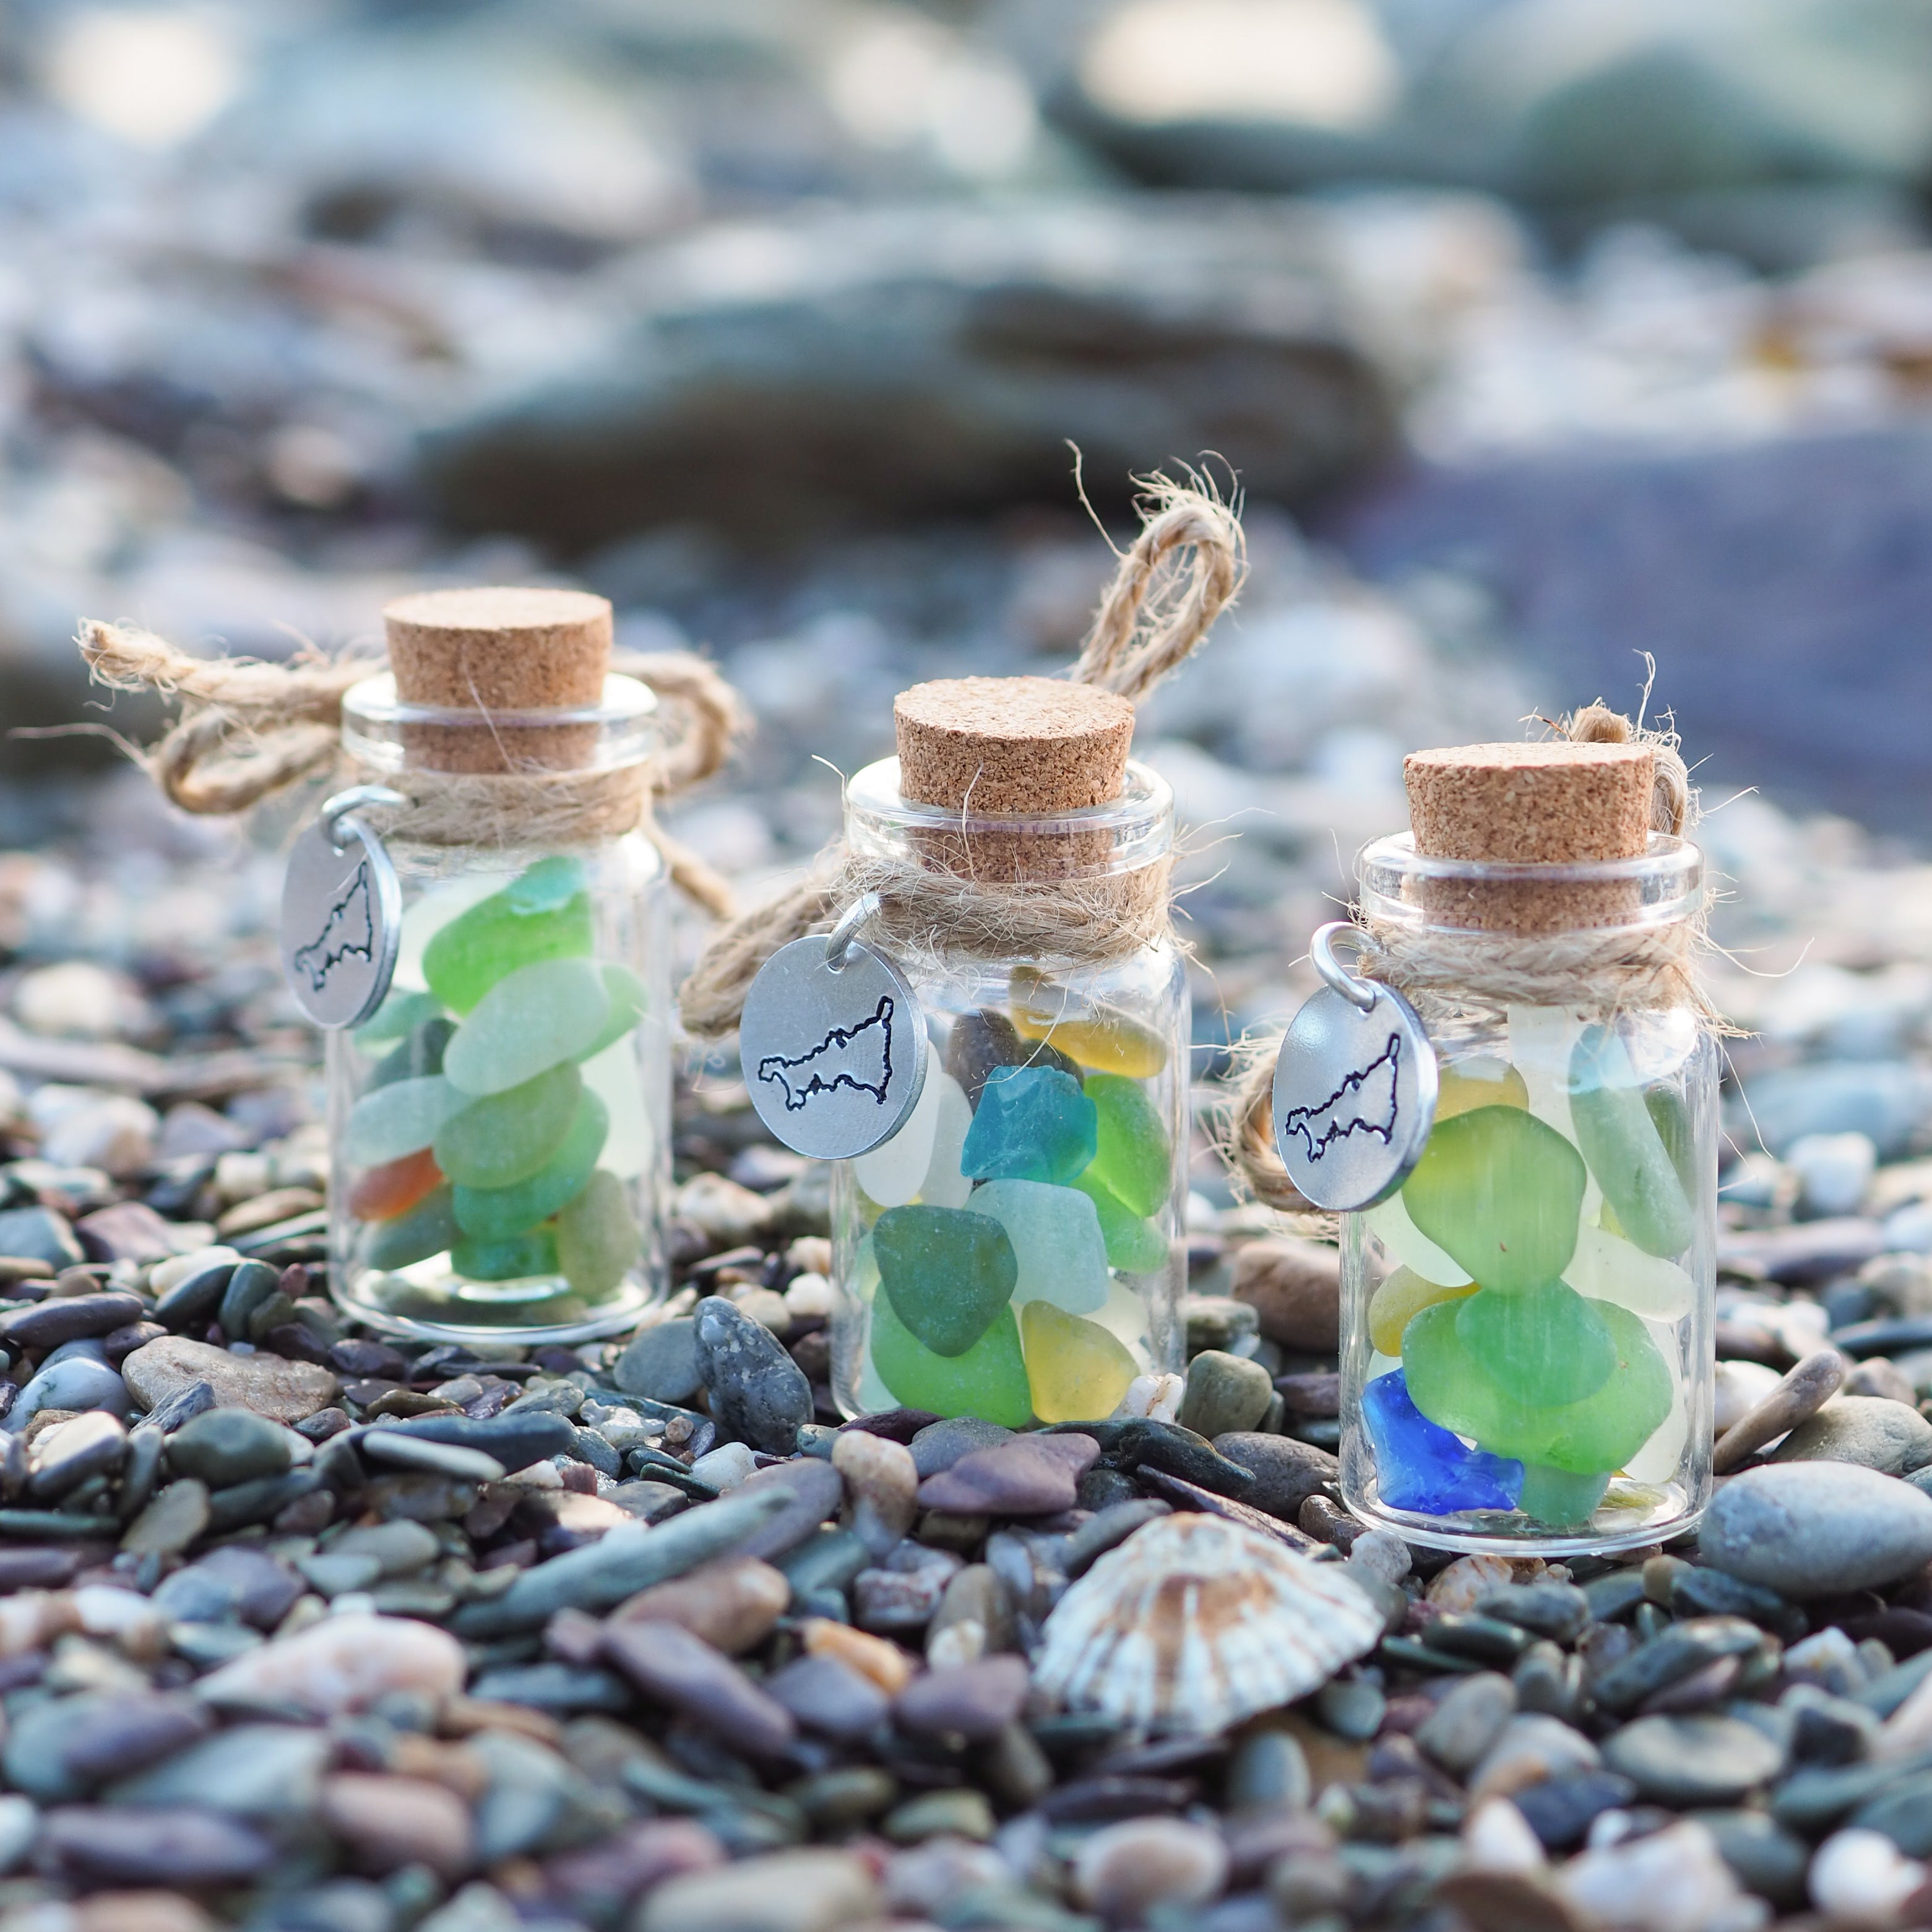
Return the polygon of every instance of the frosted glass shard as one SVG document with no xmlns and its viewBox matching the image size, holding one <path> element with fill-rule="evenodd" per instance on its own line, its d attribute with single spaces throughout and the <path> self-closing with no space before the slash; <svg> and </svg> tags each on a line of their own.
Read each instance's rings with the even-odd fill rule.
<svg viewBox="0 0 1932 1932">
<path fill-rule="evenodd" d="M 444 1052 L 444 1076 L 465 1092 L 478 1096 L 503 1092 L 586 1052 L 602 1035 L 611 1003 L 603 977 L 595 965 L 581 958 L 542 960 L 513 970 L 489 988 L 461 1024 Z"/>
<path fill-rule="evenodd" d="M 1414 1226 L 1400 1192 L 1364 1214 L 1363 1219 L 1366 1227 L 1378 1238 L 1394 1260 L 1430 1282 L 1447 1288 L 1471 1286 L 1473 1278 Z"/>
<path fill-rule="evenodd" d="M 438 1076 L 393 1082 L 364 1095 L 350 1110 L 344 1148 L 348 1164 L 356 1169 L 382 1165 L 430 1146 L 444 1122 L 469 1103 L 470 1096 L 456 1090 L 446 1078 Z"/>
<path fill-rule="evenodd" d="M 1689 1274 L 1678 1263 L 1648 1255 L 1633 1243 L 1588 1222 L 1580 1228 L 1576 1251 L 1562 1279 L 1586 1298 L 1608 1301 L 1648 1318 L 1675 1321 L 1689 1313 L 1695 1300 L 1695 1286 Z"/>
<path fill-rule="evenodd" d="M 428 986 L 422 963 L 424 948 L 436 932 L 509 883 L 507 875 L 485 874 L 466 876 L 434 886 L 407 908 L 404 916 L 394 986 L 408 989 L 421 989 Z"/>
<path fill-rule="evenodd" d="M 1575 1136 L 1568 1094 L 1571 1058 L 1585 1024 L 1575 1013 L 1565 1008 L 1512 1005 L 1507 1010 L 1510 1061 L 1522 1078 L 1528 1095 L 1528 1112 L 1574 1142 Z M 1586 1220 L 1594 1220 L 1602 1196 L 1594 1174 L 1588 1176 L 1582 1211 Z"/>
<path fill-rule="evenodd" d="M 627 1037 L 581 1064 L 584 1086 L 602 1101 L 610 1117 L 608 1136 L 598 1166 L 621 1179 L 629 1180 L 644 1172 L 656 1159 L 657 1138 L 645 1104 L 634 1042 Z"/>
<path fill-rule="evenodd" d="M 1094 1204 L 1086 1196 L 1068 1187 L 1024 1180 L 1003 1179 L 988 1182 L 976 1189 L 968 1205 L 972 1212 L 994 1217 L 1006 1228 L 1018 1263 L 1018 1280 L 1012 1298 L 1016 1310 L 1035 1299 L 1049 1300 L 1070 1314 L 1090 1315 L 1105 1306 L 1111 1286 L 1103 1239 Z"/>
<path fill-rule="evenodd" d="M 920 1198 L 928 1204 L 955 1208 L 965 1206 L 974 1184 L 960 1171 L 964 1140 L 972 1124 L 973 1110 L 963 1086 L 950 1074 L 934 1066 L 928 1073 L 927 1088 L 937 1093 L 934 1136 L 929 1161 L 919 1190 Z"/>
<path fill-rule="evenodd" d="M 1672 1372 L 1672 1404 L 1669 1414 L 1625 1466 L 1624 1473 L 1636 1482 L 1652 1484 L 1665 1483 L 1676 1477 L 1689 1436 L 1690 1423 L 1685 1400 L 1685 1379 L 1681 1372 L 1681 1342 L 1675 1328 L 1666 1322 L 1646 1321 L 1645 1326 Z"/>
<path fill-rule="evenodd" d="M 853 1162 L 853 1174 L 867 1196 L 884 1209 L 910 1204 L 919 1194 L 932 1158 L 941 1102 L 940 1083 L 946 1076 L 930 1067 L 914 1108 L 896 1134 Z"/>
</svg>

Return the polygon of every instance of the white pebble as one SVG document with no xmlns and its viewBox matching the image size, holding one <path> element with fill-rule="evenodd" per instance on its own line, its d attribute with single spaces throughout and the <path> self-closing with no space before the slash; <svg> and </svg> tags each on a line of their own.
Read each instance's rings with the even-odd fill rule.
<svg viewBox="0 0 1932 1932">
<path fill-rule="evenodd" d="M 1139 1920 L 1156 1904 L 1203 1904 L 1218 1895 L 1227 1879 L 1228 1850 L 1219 1833 L 1178 1819 L 1146 1816 L 1101 1828 L 1081 1847 L 1074 1864 L 1075 1887 L 1081 1898 L 1112 1921 Z"/>
<path fill-rule="evenodd" d="M 1804 1135 L 1787 1149 L 1784 1162 L 1798 1178 L 1801 1200 L 1819 1216 L 1848 1216 L 1857 1212 L 1865 1198 L 1877 1166 L 1876 1150 L 1872 1140 L 1862 1132 Z"/>
<path fill-rule="evenodd" d="M 320 1718 L 366 1709 L 392 1691 L 418 1691 L 434 1698 L 460 1693 L 466 1680 L 466 1659 L 460 1642 L 434 1625 L 401 1617 L 355 1613 L 344 1610 L 350 1593 L 336 1600 L 331 1616 L 296 1636 L 276 1641 L 224 1664 L 196 1684 L 196 1695 L 215 1706 L 287 1704 Z"/>
<path fill-rule="evenodd" d="M 1540 1870 L 1546 1862 L 1542 1844 L 1520 1809 L 1506 1798 L 1491 1798 L 1478 1803 L 1465 1820 L 1461 1835 L 1468 1862 L 1474 1868 L 1499 1872 L 1532 1873 Z"/>
<path fill-rule="evenodd" d="M 36 1090 L 28 1102 L 28 1115 L 41 1132 L 41 1156 L 58 1166 L 98 1168 L 118 1178 L 137 1172 L 151 1162 L 159 1128 L 159 1118 L 152 1107 L 131 1096 L 49 1084 Z"/>
<path fill-rule="evenodd" d="M 745 1481 L 754 1472 L 756 1463 L 753 1450 L 742 1442 L 727 1443 L 696 1459 L 690 1466 L 691 1474 L 722 1495 Z"/>
<path fill-rule="evenodd" d="M 239 1262 L 239 1252 L 229 1246 L 218 1245 L 196 1249 L 187 1252 L 169 1257 L 154 1264 L 148 1280 L 151 1291 L 158 1298 L 200 1270 L 222 1262 Z"/>
<path fill-rule="evenodd" d="M 28 1030 L 41 1035 L 103 1040 L 141 1031 L 149 1021 L 146 1004 L 131 980 L 101 966 L 85 960 L 71 960 L 34 970 L 23 975 L 14 988 L 13 1003 L 15 1016 Z"/>
<path fill-rule="evenodd" d="M 1777 1370 L 1749 1360 L 1721 1360 L 1716 1364 L 1713 1420 L 1715 1433 L 1721 1435 L 1776 1388 L 1782 1378 Z"/>
<path fill-rule="evenodd" d="M 784 1299 L 789 1313 L 796 1319 L 829 1318 L 832 1310 L 834 1292 L 830 1282 L 823 1275 L 808 1271 L 796 1276 L 784 1291 Z"/>
<path fill-rule="evenodd" d="M 1185 1393 L 1185 1379 L 1178 1374 L 1150 1375 L 1138 1376 L 1131 1381 L 1112 1414 L 1116 1418 L 1136 1418 L 1171 1422 L 1176 1419 Z"/>
<path fill-rule="evenodd" d="M 986 1654 L 987 1634 L 985 1625 L 977 1618 L 963 1618 L 941 1627 L 932 1634 L 926 1646 L 927 1663 L 935 1670 L 977 1661 Z"/>
<path fill-rule="evenodd" d="M 1555 1876 L 1558 1889 L 1592 1926 L 1618 1932 L 1750 1932 L 1769 1920 L 1769 1907 L 1742 1892 L 1708 1828 L 1688 1820 L 1647 1836 L 1635 1838 L 1610 1848 L 1588 1850 L 1560 1868 Z"/>
<path fill-rule="evenodd" d="M 883 1558 L 908 1534 L 915 1516 L 920 1479 L 913 1454 L 905 1445 L 860 1429 L 842 1431 L 834 1442 L 831 1462 L 852 1491 L 854 1502 L 851 1526 L 875 1558 Z"/>
<path fill-rule="evenodd" d="M 1876 1831 L 1852 1828 L 1840 1830 L 1825 1840 L 1812 1858 L 1808 1881 L 1811 1901 L 1836 1924 L 1857 1928 L 1887 1928 L 1896 1924 L 1900 1909 L 1928 1876 L 1926 1864 L 1905 1856 L 1889 1838 Z"/>
<path fill-rule="evenodd" d="M 1391 1584 L 1399 1584 L 1412 1568 L 1410 1552 L 1406 1542 L 1393 1532 L 1376 1528 L 1366 1531 L 1354 1540 L 1347 1562 Z"/>
</svg>

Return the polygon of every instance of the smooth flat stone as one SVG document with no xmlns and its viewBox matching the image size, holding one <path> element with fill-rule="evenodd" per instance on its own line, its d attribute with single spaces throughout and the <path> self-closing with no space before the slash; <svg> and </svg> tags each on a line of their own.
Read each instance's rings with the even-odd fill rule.
<svg viewBox="0 0 1932 1932">
<path fill-rule="evenodd" d="M 1042 1299 L 1029 1301 L 1018 1311 L 1021 1336 L 1034 1412 L 1046 1423 L 1066 1423 L 1111 1414 L 1140 1368 L 1134 1357 L 1112 1333 L 1099 1324 L 1066 1313 L 1053 1303 Z"/>
<path fill-rule="evenodd" d="M 1835 1348 L 1817 1349 L 1800 1361 L 1718 1438 L 1713 1452 L 1713 1472 L 1727 1474 L 1761 1448 L 1792 1430 L 1816 1412 L 1836 1394 L 1846 1376 L 1845 1360 Z"/>
<path fill-rule="evenodd" d="M 1368 1382 L 1362 1394 L 1362 1414 L 1375 1453 L 1379 1499 L 1387 1508 L 1443 1516 L 1467 1510 L 1508 1510 L 1515 1508 L 1523 1478 L 1521 1463 L 1465 1444 L 1456 1435 L 1428 1420 L 1411 1398 L 1402 1371 L 1396 1370 Z"/>
<path fill-rule="evenodd" d="M 1274 1391 L 1272 1381 L 1262 1364 L 1222 1351 L 1208 1348 L 1195 1355 L 1187 1367 L 1184 1397 L 1176 1419 L 1180 1425 L 1209 1438 L 1257 1430 L 1271 1404 Z"/>
<path fill-rule="evenodd" d="M 616 1387 L 623 1392 L 673 1404 L 686 1404 L 704 1386 L 698 1363 L 694 1324 L 688 1316 L 661 1322 L 641 1331 L 620 1354 L 610 1373 Z"/>
<path fill-rule="evenodd" d="M 888 1210 L 911 1202 L 919 1196 L 932 1162 L 942 1105 L 943 1088 L 950 1078 L 940 1069 L 931 1068 L 912 1112 L 896 1135 L 852 1162 L 852 1175 L 868 1200 Z"/>
<path fill-rule="evenodd" d="M 991 1218 L 1004 1228 L 1016 1259 L 1017 1275 L 1011 1298 L 1016 1308 L 1036 1300 L 1048 1300 L 1071 1316 L 1094 1314 L 1106 1305 L 1112 1285 L 1099 1216 L 1090 1198 L 1076 1189 L 1022 1179 L 1001 1179 L 987 1182 L 974 1190 L 970 1211 Z"/>
<path fill-rule="evenodd" d="M 551 1412 L 529 1409 L 486 1418 L 444 1414 L 386 1420 L 381 1426 L 386 1432 L 458 1446 L 486 1454 L 512 1473 L 554 1456 L 572 1453 L 578 1432 L 566 1418 Z"/>
<path fill-rule="evenodd" d="M 341 1388 L 335 1374 L 318 1365 L 265 1354 L 244 1357 L 182 1337 L 164 1336 L 129 1354 L 122 1366 L 122 1377 L 137 1400 L 150 1409 L 197 1382 L 206 1382 L 213 1389 L 218 1405 L 244 1407 L 280 1423 L 296 1423 L 336 1402 Z"/>
<path fill-rule="evenodd" d="M 632 1207 L 630 1188 L 615 1174 L 601 1168 L 592 1174 L 582 1190 L 559 1210 L 556 1218 L 556 1263 L 578 1294 L 592 1298 L 616 1288 L 643 1258 L 643 1234 Z"/>
<path fill-rule="evenodd" d="M 1660 1133 L 1623 1042 L 1613 1031 L 1596 1027 L 1586 1028 L 1577 1042 L 1571 1062 L 1569 1099 L 1576 1142 L 1622 1232 L 1643 1251 L 1660 1258 L 1677 1256 L 1689 1246 L 1696 1229 L 1694 1214 L 1671 1154 Z"/>
<path fill-rule="evenodd" d="M 1718 1488 L 1700 1532 L 1702 1560 L 1731 1575 L 1798 1600 L 1885 1587 L 1932 1563 L 1932 1498 L 1900 1480 L 1855 1464 L 1827 1462 L 1773 1463 L 1742 1472 Z"/>
<path fill-rule="evenodd" d="M 1010 1441 L 968 1453 L 940 1473 L 921 1482 L 918 1500 L 920 1508 L 966 1514 L 1019 1516 L 1048 1514 L 1073 1507 L 1079 1477 L 1096 1461 L 1100 1449 L 1093 1437 L 1078 1432 L 1017 1436 Z"/>
<path fill-rule="evenodd" d="M 15 1348 L 38 1354 L 73 1340 L 104 1335 L 142 1318 L 147 1306 L 139 1295 L 115 1292 L 96 1294 L 58 1297 L 12 1312 L 0 1319 L 0 1336 Z"/>
<path fill-rule="evenodd" d="M 124 1377 L 103 1361 L 77 1355 L 45 1366 L 22 1388 L 0 1428 L 10 1433 L 20 1433 L 42 1408 L 88 1411 L 98 1409 L 124 1418 L 130 1407 L 129 1387 Z"/>
<path fill-rule="evenodd" d="M 1137 1215 L 1144 1218 L 1157 1214 L 1173 1190 L 1172 1150 L 1169 1133 L 1144 1085 L 1120 1075 L 1096 1073 L 1088 1077 L 1084 1090 L 1096 1111 L 1096 1147 L 1088 1172 Z"/>
<path fill-rule="evenodd" d="M 868 1352 L 872 1366 L 893 1401 L 946 1418 L 973 1415 L 1012 1428 L 1022 1428 L 1032 1418 L 1031 1397 L 1017 1324 L 1011 1306 L 1000 1309 L 989 1327 L 967 1351 L 957 1357 L 944 1357 L 928 1348 L 899 1321 L 889 1297 L 880 1292 L 872 1302 Z"/>
<path fill-rule="evenodd" d="M 1772 1454 L 1773 1462 L 1826 1461 L 1858 1464 L 1895 1475 L 1910 1474 L 1932 1463 L 1932 1425 L 1912 1407 L 1889 1398 L 1840 1395 L 1827 1402 L 1808 1419 L 1799 1423 Z"/>
<path fill-rule="evenodd" d="M 493 986 L 460 1026 L 444 1054 L 443 1072 L 452 1085 L 472 1096 L 490 1095 L 523 1085 L 548 1068 L 589 1054 L 602 1042 L 610 1005 L 602 975 L 592 963 L 583 959 L 554 959 L 524 966 Z"/>
<path fill-rule="evenodd" d="M 1612 1733 L 1604 1744 L 1604 1760 L 1609 1768 L 1631 1779 L 1643 1796 L 1666 1804 L 1688 1806 L 1732 1804 L 1777 1777 L 1784 1767 L 1784 1753 L 1761 1730 L 1739 1719 L 1715 1715 L 1642 1718 Z"/>
<path fill-rule="evenodd" d="M 699 1301 L 693 1312 L 699 1367 L 709 1394 L 712 1413 L 722 1426 L 772 1455 L 789 1455 L 795 1446 L 799 1429 L 812 1419 L 812 1397 L 808 1378 L 776 1336 L 729 1301 L 713 1295 Z"/>
<path fill-rule="evenodd" d="M 539 861 L 506 886 L 451 918 L 433 932 L 422 949 L 422 969 L 431 992 L 459 1015 L 469 1012 L 497 982 L 518 969 L 539 962 L 585 957 L 593 950 L 592 910 L 583 866 L 575 859 L 557 856 Z"/>
<path fill-rule="evenodd" d="M 1020 1274 L 1014 1246 L 1000 1220 L 985 1210 L 910 1205 L 888 1208 L 872 1228 L 872 1249 L 880 1275 L 880 1290 L 907 1330 L 930 1351 L 948 1358 L 962 1355 L 976 1342 L 1012 1298 Z"/>
<path fill-rule="evenodd" d="M 1054 1067 L 1028 1066 L 994 1072 L 988 1078 L 962 1150 L 962 1169 L 975 1180 L 1016 1179 L 1064 1184 L 1086 1168 L 1094 1158 L 1096 1142 L 1097 1112 L 1076 1080 Z"/>
<path fill-rule="evenodd" d="M 577 1118 L 583 1082 L 574 1063 L 550 1066 L 523 1084 L 471 1101 L 445 1120 L 433 1142 L 437 1165 L 454 1184 L 480 1188 L 503 1188 L 530 1178 L 542 1169 L 562 1145 Z"/>
</svg>

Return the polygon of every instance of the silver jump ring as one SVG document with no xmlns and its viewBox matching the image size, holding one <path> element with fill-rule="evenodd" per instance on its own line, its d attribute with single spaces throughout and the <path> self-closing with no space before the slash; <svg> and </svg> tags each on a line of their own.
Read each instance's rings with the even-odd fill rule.
<svg viewBox="0 0 1932 1932">
<path fill-rule="evenodd" d="M 404 807 L 410 802 L 404 794 L 388 787 L 363 784 L 335 794 L 323 801 L 319 815 L 333 848 L 339 852 L 346 850 L 344 822 L 347 815 L 363 807 L 377 806 L 393 808 Z M 364 830 L 358 824 L 348 828 L 351 836 L 362 837 Z"/>
<path fill-rule="evenodd" d="M 881 910 L 883 902 L 881 895 L 875 890 L 862 894 L 841 916 L 825 942 L 826 969 L 836 974 L 844 968 L 859 929 Z"/>
<path fill-rule="evenodd" d="M 1337 961 L 1334 949 L 1336 940 L 1346 935 L 1359 946 L 1363 937 L 1359 928 L 1348 920 L 1327 922 L 1316 931 L 1310 940 L 1310 956 L 1316 970 L 1324 983 L 1365 1013 L 1374 1008 L 1378 991 L 1372 983 L 1348 973 Z"/>
</svg>

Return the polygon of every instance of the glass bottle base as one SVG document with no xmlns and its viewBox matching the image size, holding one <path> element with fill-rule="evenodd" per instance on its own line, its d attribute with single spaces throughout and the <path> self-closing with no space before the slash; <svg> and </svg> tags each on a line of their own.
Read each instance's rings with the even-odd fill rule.
<svg viewBox="0 0 1932 1932">
<path fill-rule="evenodd" d="M 344 1312 L 380 1332 L 413 1338 L 476 1344 L 566 1344 L 614 1335 L 632 1328 L 658 1298 L 644 1282 L 626 1282 L 593 1304 L 574 1292 L 562 1276 L 531 1278 L 498 1283 L 415 1280 L 406 1272 L 363 1271 L 348 1286 L 335 1288 L 332 1299 Z"/>
<path fill-rule="evenodd" d="M 1688 1492 L 1677 1484 L 1650 1488 L 1650 1501 L 1634 1498 L 1621 1506 L 1615 1490 L 1585 1524 L 1568 1528 L 1540 1526 L 1519 1511 L 1468 1511 L 1447 1518 L 1383 1507 L 1372 1490 L 1359 1494 L 1344 1487 L 1343 1502 L 1352 1515 L 1366 1526 L 1390 1530 L 1408 1543 L 1466 1554 L 1490 1554 L 1509 1558 L 1558 1558 L 1583 1555 L 1605 1555 L 1669 1541 L 1696 1528 L 1706 1504 L 1693 1506 Z"/>
</svg>

